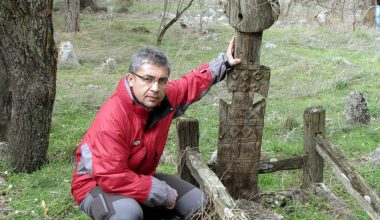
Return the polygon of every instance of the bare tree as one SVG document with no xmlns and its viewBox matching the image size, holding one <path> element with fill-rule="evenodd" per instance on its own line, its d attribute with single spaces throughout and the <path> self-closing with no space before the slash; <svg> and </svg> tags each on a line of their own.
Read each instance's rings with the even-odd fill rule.
<svg viewBox="0 0 380 220">
<path fill-rule="evenodd" d="M 200 33 L 202 33 L 203 29 L 203 21 L 204 15 L 206 11 L 205 10 L 205 0 L 198 0 L 198 2 L 200 10 Z"/>
<path fill-rule="evenodd" d="M 80 24 L 79 20 L 80 14 L 80 0 L 64 0 L 64 11 L 65 23 L 64 32 L 79 32 L 80 30 Z"/>
<path fill-rule="evenodd" d="M 166 23 L 170 10 L 171 2 L 172 4 L 171 0 L 165 0 L 164 3 L 164 11 L 163 16 L 160 23 L 159 29 L 159 33 L 157 39 L 157 45 L 160 45 L 162 41 L 163 37 L 165 33 L 180 17 L 186 10 L 190 7 L 194 0 L 189 0 L 186 6 L 184 6 L 186 0 L 180 0 L 176 1 L 177 7 L 176 13 L 175 17 L 171 19 L 168 23 Z"/>
<path fill-rule="evenodd" d="M 16 172 L 32 172 L 39 168 L 45 163 L 49 140 L 51 121 L 51 115 L 55 96 L 56 86 L 57 52 L 54 41 L 53 34 L 52 9 L 52 0 L 31 0 L 25 1 L 3 0 L 0 3 L 0 70 L 1 72 L 0 77 L 6 76 L 9 83 L 9 91 L 11 91 L 11 111 L 9 139 L 9 152 L 10 163 Z M 0 111 L 0 118 L 4 118 L 3 111 Z"/>
</svg>

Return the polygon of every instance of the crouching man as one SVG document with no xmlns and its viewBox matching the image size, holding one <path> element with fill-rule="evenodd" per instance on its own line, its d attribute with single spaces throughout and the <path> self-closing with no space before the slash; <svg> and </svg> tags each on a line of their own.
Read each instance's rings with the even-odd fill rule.
<svg viewBox="0 0 380 220">
<path fill-rule="evenodd" d="M 170 63 L 167 57 L 156 48 L 152 47 L 145 47 L 133 55 L 128 73 L 119 82 L 115 92 L 104 104 L 100 109 L 91 125 L 79 145 L 76 152 L 76 166 L 73 174 L 72 187 L 72 194 L 82 210 L 93 219 L 123 219 L 127 220 L 148 219 L 159 219 L 166 216 L 179 216 L 183 219 L 190 219 L 192 215 L 205 206 L 206 200 L 205 194 L 198 188 L 174 175 L 155 173 L 167 139 L 169 128 L 173 119 L 183 114 L 189 105 L 203 97 L 211 86 L 225 78 L 226 72 L 241 61 L 233 58 L 234 44 L 234 39 L 232 39 L 225 54 L 220 56 L 211 62 L 203 65 L 177 80 L 169 81 L 170 69 Z"/>
</svg>

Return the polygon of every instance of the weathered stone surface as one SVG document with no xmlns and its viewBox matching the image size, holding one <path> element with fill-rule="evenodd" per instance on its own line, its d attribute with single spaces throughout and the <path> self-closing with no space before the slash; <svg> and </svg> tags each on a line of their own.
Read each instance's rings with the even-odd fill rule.
<svg viewBox="0 0 380 220">
<path fill-rule="evenodd" d="M 370 162 L 375 165 L 380 165 L 380 147 L 377 148 L 377 149 L 369 154 L 368 154 L 367 158 L 368 157 Z"/>
<path fill-rule="evenodd" d="M 108 58 L 102 65 L 102 72 L 107 74 L 111 73 L 115 73 L 117 69 L 117 64 L 116 60 L 112 58 Z"/>
<path fill-rule="evenodd" d="M 345 103 L 345 111 L 347 122 L 351 124 L 366 124 L 370 122 L 370 115 L 368 109 L 367 104 L 362 92 L 360 91 L 352 91 L 346 96 Z"/>
<path fill-rule="evenodd" d="M 315 17 L 315 18 L 318 23 L 318 24 L 322 26 L 326 24 L 328 20 L 328 11 L 324 10 L 322 11 L 320 11 Z"/>
<path fill-rule="evenodd" d="M 187 16 L 182 16 L 179 20 L 180 26 L 183 28 L 188 28 L 192 26 L 192 23 L 189 18 L 185 17 Z"/>
<path fill-rule="evenodd" d="M 71 68 L 75 67 L 79 65 L 79 62 L 75 53 L 73 45 L 69 42 L 68 41 L 66 42 L 62 42 L 60 46 L 59 55 L 59 64 L 66 68 Z"/>
</svg>

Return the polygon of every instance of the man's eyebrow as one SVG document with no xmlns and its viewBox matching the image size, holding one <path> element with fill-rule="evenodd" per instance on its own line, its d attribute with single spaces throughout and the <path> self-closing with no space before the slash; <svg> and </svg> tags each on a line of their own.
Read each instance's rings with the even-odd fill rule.
<svg viewBox="0 0 380 220">
<path fill-rule="evenodd" d="M 150 73 L 145 73 L 141 76 L 148 77 L 155 78 L 153 74 L 152 76 Z"/>
<path fill-rule="evenodd" d="M 148 77 L 155 78 L 154 74 L 151 75 L 151 73 L 145 73 L 141 76 Z M 170 77 L 161 77 L 158 79 L 167 79 Z"/>
</svg>

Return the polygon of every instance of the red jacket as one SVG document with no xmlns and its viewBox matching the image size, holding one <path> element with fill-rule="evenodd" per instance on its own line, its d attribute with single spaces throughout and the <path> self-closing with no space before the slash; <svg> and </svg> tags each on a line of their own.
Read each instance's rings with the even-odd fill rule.
<svg viewBox="0 0 380 220">
<path fill-rule="evenodd" d="M 72 187 L 71 192 L 79 205 L 89 191 L 98 185 L 106 192 L 128 196 L 142 203 L 146 200 L 151 188 L 152 182 L 151 178 L 157 167 L 166 142 L 170 125 L 174 117 L 181 115 L 189 105 L 202 97 L 214 83 L 224 78 L 225 72 L 221 66 L 227 58 L 223 56 L 223 58 L 195 69 L 191 72 L 178 80 L 170 81 L 167 85 L 166 96 L 160 106 L 150 111 L 134 101 L 126 77 L 121 79 L 114 94 L 108 99 L 100 109 L 90 127 L 80 143 L 76 152 L 76 167 L 73 174 Z"/>
</svg>

